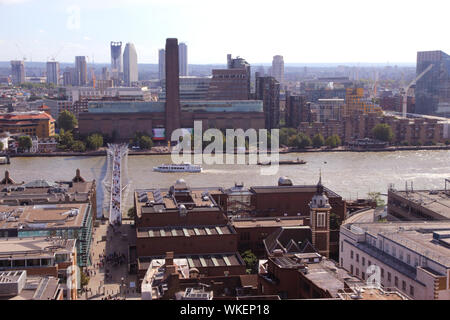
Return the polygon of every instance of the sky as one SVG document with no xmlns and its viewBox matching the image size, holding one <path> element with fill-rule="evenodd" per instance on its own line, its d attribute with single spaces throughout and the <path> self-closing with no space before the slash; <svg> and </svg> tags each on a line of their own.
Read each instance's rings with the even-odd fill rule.
<svg viewBox="0 0 450 320">
<path fill-rule="evenodd" d="M 76 55 L 88 56 L 89 62 L 110 63 L 110 41 L 131 42 L 135 44 L 139 63 L 158 63 L 158 49 L 165 47 L 165 38 L 174 37 L 188 45 L 188 59 L 190 64 L 225 64 L 227 53 L 243 57 L 252 64 L 271 62 L 274 55 L 283 55 L 285 63 L 415 63 L 417 51 L 440 50 L 450 53 L 448 14 L 450 7 L 450 0 L 319 0 L 219 0 L 57 0 L 0 0 L 0 62 L 26 57 L 28 61 L 46 61 L 54 57 L 59 62 L 73 62 Z"/>
</svg>

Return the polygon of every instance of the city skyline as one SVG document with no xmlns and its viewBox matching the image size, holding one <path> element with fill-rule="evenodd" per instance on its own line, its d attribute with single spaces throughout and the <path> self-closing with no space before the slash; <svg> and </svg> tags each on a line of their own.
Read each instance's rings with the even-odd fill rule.
<svg viewBox="0 0 450 320">
<path fill-rule="evenodd" d="M 396 15 L 405 2 L 391 3 L 383 2 L 371 7 L 364 6 L 352 0 L 342 4 L 327 2 L 322 5 L 281 1 L 273 10 L 274 18 L 280 11 L 280 17 L 260 27 L 259 32 L 237 37 L 233 36 L 243 29 L 252 30 L 257 22 L 253 19 L 233 24 L 226 23 L 228 15 L 232 14 L 233 6 L 224 6 L 200 0 L 189 6 L 179 0 L 146 2 L 138 0 L 132 0 L 130 5 L 123 5 L 118 1 L 90 3 L 86 1 L 79 1 L 75 4 L 63 1 L 46 5 L 46 1 L 22 0 L 0 0 L 2 23 L 13 20 L 19 22 L 14 31 L 4 25 L 0 34 L 0 61 L 17 60 L 27 56 L 27 61 L 47 61 L 54 57 L 61 62 L 71 62 L 75 55 L 89 56 L 90 60 L 103 63 L 110 59 L 108 45 L 111 40 L 122 40 L 134 43 L 140 55 L 140 63 L 158 63 L 158 51 L 163 45 L 166 38 L 175 37 L 183 40 L 189 47 L 190 64 L 210 64 L 223 63 L 225 52 L 232 52 L 253 64 L 269 63 L 274 55 L 283 55 L 286 64 L 291 63 L 415 63 L 417 51 L 442 50 L 447 53 L 450 49 L 441 44 L 437 30 L 445 28 L 445 10 L 432 11 L 434 19 L 430 20 L 432 5 L 424 8 L 418 6 L 418 1 L 408 2 L 408 15 Z M 266 1 L 260 6 L 250 1 L 240 4 L 241 9 L 255 15 L 267 9 Z M 386 21 L 395 21 L 395 25 L 406 25 L 408 32 L 400 34 L 393 23 L 378 24 L 377 16 Z M 318 12 L 299 21 L 296 17 L 301 12 Z M 311 29 L 314 24 L 327 20 L 325 25 Z M 345 41 L 345 36 L 350 35 L 358 41 Z M 335 6 L 348 6 L 347 12 Z M 292 32 L 295 23 L 295 30 L 306 30 L 300 33 Z M 283 29 L 282 33 L 272 25 L 278 25 Z M 287 6 L 292 9 L 282 14 Z M 47 15 L 53 19 L 43 19 Z M 266 49 L 269 42 L 271 50 Z M 152 35 L 147 34 L 152 29 Z M 341 14 L 335 15 L 338 10 Z"/>
</svg>

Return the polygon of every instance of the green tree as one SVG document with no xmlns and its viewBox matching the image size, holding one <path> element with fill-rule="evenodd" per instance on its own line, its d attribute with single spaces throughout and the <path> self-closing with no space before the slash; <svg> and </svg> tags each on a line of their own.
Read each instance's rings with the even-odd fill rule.
<svg viewBox="0 0 450 320">
<path fill-rule="evenodd" d="M 77 140 L 71 145 L 71 149 L 76 152 L 85 152 L 86 150 L 86 146 L 84 142 Z"/>
<path fill-rule="evenodd" d="M 28 136 L 20 136 L 18 140 L 18 146 L 22 151 L 29 150 L 32 146 L 32 141 L 30 137 Z"/>
<path fill-rule="evenodd" d="M 59 114 L 57 123 L 58 123 L 59 128 L 68 131 L 72 131 L 78 124 L 78 122 L 74 114 L 69 111 L 65 110 Z"/>
<path fill-rule="evenodd" d="M 148 136 L 142 136 L 139 140 L 139 147 L 144 150 L 148 150 L 152 148 L 153 147 L 153 143 L 152 139 Z"/>
<path fill-rule="evenodd" d="M 99 134 L 93 134 L 87 137 L 86 142 L 88 149 L 92 150 L 96 150 L 103 146 L 104 141 L 103 140 L 103 136 Z"/>
<path fill-rule="evenodd" d="M 341 140 L 339 136 L 337 135 L 333 135 L 331 136 L 330 136 L 326 139 L 325 143 L 328 147 L 335 148 L 341 144 Z"/>
<path fill-rule="evenodd" d="M 382 198 L 381 200 L 381 193 L 379 192 L 371 192 L 367 194 L 369 195 L 368 196 L 371 201 L 375 202 L 377 207 L 383 207 L 385 206 L 385 202 Z"/>
<path fill-rule="evenodd" d="M 372 133 L 375 139 L 380 140 L 386 142 L 390 142 L 393 140 L 394 136 L 392 129 L 388 124 L 378 124 L 373 128 Z"/>
<path fill-rule="evenodd" d="M 85 274 L 84 272 L 80 272 L 80 283 L 82 287 L 83 287 L 87 286 L 90 280 L 90 277 Z"/>
<path fill-rule="evenodd" d="M 4 147 L 3 141 L 2 143 L 0 140 L 0 151 L 3 151 Z"/>
<path fill-rule="evenodd" d="M 325 143 L 324 137 L 320 134 L 317 134 L 313 137 L 312 142 L 312 143 L 315 148 L 319 148 L 323 146 Z"/>
<path fill-rule="evenodd" d="M 66 150 L 71 149 L 75 141 L 74 140 L 72 132 L 61 129 L 59 134 L 58 136 L 58 140 L 60 149 Z"/>
<path fill-rule="evenodd" d="M 136 211 L 134 207 L 132 207 L 128 210 L 127 214 L 130 219 L 135 219 L 136 215 Z"/>
<path fill-rule="evenodd" d="M 297 130 L 293 128 L 281 128 L 279 132 L 279 144 L 282 145 L 288 145 L 289 147 L 289 138 L 297 134 Z"/>
<path fill-rule="evenodd" d="M 251 250 L 248 250 L 241 254 L 241 256 L 246 265 L 247 273 L 255 273 L 257 272 L 258 264 L 258 260 L 257 258 Z"/>
<path fill-rule="evenodd" d="M 311 146 L 312 142 L 310 138 L 306 135 L 304 133 L 300 133 L 296 136 L 295 141 L 295 146 L 300 149 L 303 149 L 309 146 Z"/>
</svg>

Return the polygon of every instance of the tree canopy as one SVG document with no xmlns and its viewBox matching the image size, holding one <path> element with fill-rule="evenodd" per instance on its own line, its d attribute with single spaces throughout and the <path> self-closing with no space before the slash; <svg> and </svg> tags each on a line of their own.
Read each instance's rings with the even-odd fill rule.
<svg viewBox="0 0 450 320">
<path fill-rule="evenodd" d="M 313 137 L 312 142 L 313 146 L 316 148 L 322 147 L 325 143 L 324 137 L 323 137 L 321 133 L 317 134 Z"/>
<path fill-rule="evenodd" d="M 18 145 L 19 149 L 24 150 L 29 150 L 32 146 L 32 141 L 30 137 L 28 136 L 20 136 L 18 140 Z"/>
<path fill-rule="evenodd" d="M 390 142 L 393 140 L 394 136 L 392 129 L 388 124 L 378 124 L 373 128 L 372 133 L 375 139 L 380 140 L 386 142 Z"/>
<path fill-rule="evenodd" d="M 78 124 L 78 122 L 74 114 L 69 111 L 65 110 L 64 111 L 60 113 L 58 119 L 57 123 L 60 129 L 63 129 L 67 131 L 72 131 Z"/>
<path fill-rule="evenodd" d="M 104 141 L 103 140 L 103 136 L 99 134 L 93 134 L 89 136 L 88 137 L 86 140 L 87 148 L 91 150 L 96 150 L 103 146 Z"/>
</svg>

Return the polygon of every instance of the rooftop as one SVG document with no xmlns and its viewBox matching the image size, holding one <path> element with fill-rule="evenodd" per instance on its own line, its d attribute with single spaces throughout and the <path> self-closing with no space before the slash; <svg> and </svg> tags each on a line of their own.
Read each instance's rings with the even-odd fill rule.
<svg viewBox="0 0 450 320">
<path fill-rule="evenodd" d="M 151 228 L 141 228 L 137 230 L 137 238 L 145 238 L 168 237 L 180 237 L 203 236 L 214 235 L 231 234 L 235 233 L 234 229 L 227 225 L 223 225 L 219 226 L 200 226 L 196 227 L 190 226 L 179 227 Z"/>
<path fill-rule="evenodd" d="M 34 257 L 38 257 L 42 258 L 46 257 L 51 258 L 55 256 L 55 254 L 71 254 L 75 248 L 76 240 L 72 239 L 51 239 L 43 237 L 38 237 L 36 238 L 20 238 L 0 239 L 0 259 L 5 258 L 7 259 L 12 257 L 17 258 Z"/>
<path fill-rule="evenodd" d="M 47 229 L 74 228 L 78 228 L 83 226 L 83 221 L 89 205 L 86 203 L 80 204 L 74 203 L 72 204 L 52 204 L 44 205 L 22 206 L 0 206 L 0 229 L 37 230 Z"/>
<path fill-rule="evenodd" d="M 446 219 L 450 219 L 450 191 L 438 190 L 431 191 L 429 190 L 414 190 L 413 192 L 409 191 L 395 191 L 394 194 L 412 202 L 417 205 L 432 211 Z"/>
<path fill-rule="evenodd" d="M 300 226 L 304 225 L 304 219 L 296 217 L 265 217 L 261 218 L 234 218 L 232 221 L 232 225 L 236 228 L 247 228 L 268 227 L 281 227 Z"/>
</svg>

